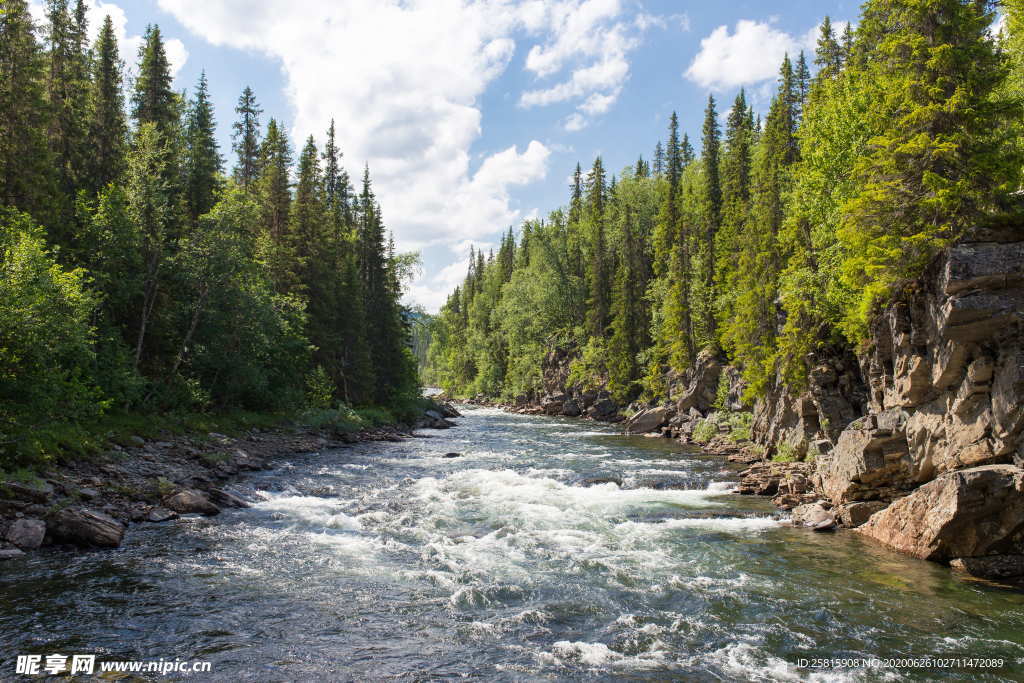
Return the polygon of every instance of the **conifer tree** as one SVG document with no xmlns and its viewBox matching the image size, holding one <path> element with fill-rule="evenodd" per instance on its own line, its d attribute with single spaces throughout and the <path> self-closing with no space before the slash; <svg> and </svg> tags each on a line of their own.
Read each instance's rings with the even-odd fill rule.
<svg viewBox="0 0 1024 683">
<path fill-rule="evenodd" d="M 185 135 L 186 152 L 185 167 L 188 211 L 193 222 L 213 208 L 220 186 L 220 175 L 223 163 L 218 150 L 213 109 L 209 97 L 207 79 L 203 70 L 197 84 L 195 94 L 189 105 Z"/>
<path fill-rule="evenodd" d="M 263 229 L 275 243 L 282 244 L 287 229 L 291 205 L 291 192 L 290 169 L 292 161 L 290 146 L 285 132 L 279 129 L 277 122 L 272 118 L 268 124 L 266 136 L 261 146 L 259 187 L 260 201 L 263 208 Z"/>
<path fill-rule="evenodd" d="M 695 160 L 695 151 L 688 138 L 688 134 L 684 133 L 680 146 L 680 154 L 681 162 L 684 167 L 687 166 Z"/>
<path fill-rule="evenodd" d="M 843 59 L 843 47 L 837 42 L 830 18 L 826 15 L 820 27 L 814 63 L 819 67 L 818 78 L 826 78 L 835 76 L 842 67 Z"/>
<path fill-rule="evenodd" d="M 661 141 L 659 140 L 656 144 L 652 159 L 653 159 L 653 172 L 655 176 L 661 176 L 665 171 L 665 156 Z"/>
<path fill-rule="evenodd" d="M 603 337 L 608 322 L 609 310 L 609 275 L 607 265 L 606 222 L 605 207 L 608 189 L 605 183 L 605 173 L 601 157 L 597 157 L 587 178 L 585 214 L 591 230 L 590 254 L 588 274 L 589 295 L 588 302 L 588 331 L 591 337 Z"/>
<path fill-rule="evenodd" d="M 95 46 L 88 135 L 91 165 L 88 181 L 88 189 L 93 193 L 97 193 L 120 176 L 124 168 L 127 137 L 127 127 L 124 114 L 123 69 L 111 18 L 106 15 Z"/>
<path fill-rule="evenodd" d="M 735 100 L 727 118 L 725 138 L 725 148 L 722 154 L 721 173 L 722 213 L 721 228 L 716 237 L 716 272 L 719 284 L 716 300 L 717 311 L 720 319 L 729 320 L 733 314 L 732 303 L 737 293 L 733 285 L 737 272 L 737 261 L 739 242 L 746 228 L 750 206 L 751 169 L 754 138 L 753 124 L 742 88 Z"/>
<path fill-rule="evenodd" d="M 30 214 L 42 223 L 49 217 L 48 199 L 50 190 L 51 164 L 47 136 L 47 108 L 44 98 L 43 79 L 44 67 L 42 51 L 36 37 L 27 3 L 23 0 L 9 0 L 0 14 L 0 203 L 15 207 Z"/>
<path fill-rule="evenodd" d="M 713 346 L 717 344 L 714 305 L 716 278 L 715 268 L 716 262 L 715 246 L 718 232 L 721 224 L 722 196 L 720 176 L 720 131 L 713 95 L 709 95 L 703 126 L 702 159 L 704 170 L 704 179 L 706 202 L 705 228 L 702 249 L 704 298 L 702 316 L 702 325 L 706 343 Z"/>
<path fill-rule="evenodd" d="M 234 178 L 247 194 L 249 193 L 259 174 L 260 150 L 260 128 L 259 117 L 263 110 L 258 106 L 252 88 L 247 85 L 240 96 L 235 109 L 238 118 L 233 125 L 233 151 L 238 155 L 234 171 Z"/>
<path fill-rule="evenodd" d="M 144 123 L 153 123 L 159 133 L 169 140 L 176 136 L 179 125 L 178 104 L 177 96 L 172 89 L 172 80 L 169 64 L 159 26 L 149 25 L 144 36 L 144 41 L 139 50 L 139 72 L 131 99 L 131 114 L 138 126 Z"/>
</svg>

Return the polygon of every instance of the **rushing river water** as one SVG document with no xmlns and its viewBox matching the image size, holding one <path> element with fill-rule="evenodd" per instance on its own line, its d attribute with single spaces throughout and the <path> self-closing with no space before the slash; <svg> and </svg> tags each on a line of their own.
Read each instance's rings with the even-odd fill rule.
<svg viewBox="0 0 1024 683">
<path fill-rule="evenodd" d="M 847 533 L 825 535 L 784 527 L 768 503 L 727 493 L 736 471 L 717 458 L 662 440 L 627 437 L 589 423 L 470 409 L 454 429 L 401 443 L 374 443 L 295 458 L 236 482 L 234 489 L 259 502 L 249 509 L 226 511 L 219 516 L 132 527 L 121 549 L 98 553 L 44 553 L 0 565 L 0 680 L 12 678 L 15 653 L 97 653 L 100 660 L 205 660 L 213 667 L 201 680 L 309 681 L 450 678 L 524 680 L 598 677 L 669 680 L 893 680 L 946 677 L 968 680 L 1024 679 L 1024 593 L 962 579 L 945 568 L 888 553 Z M 1002 657 L 1005 668 L 983 672 L 801 668 L 799 659 L 922 656 Z M 623 482 L 581 486 L 582 479 L 610 476 Z M 450 450 L 465 457 L 445 459 Z"/>
</svg>

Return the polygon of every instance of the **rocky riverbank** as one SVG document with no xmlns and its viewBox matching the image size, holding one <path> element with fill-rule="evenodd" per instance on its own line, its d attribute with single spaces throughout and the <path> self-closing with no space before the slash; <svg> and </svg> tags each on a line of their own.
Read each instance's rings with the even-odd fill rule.
<svg viewBox="0 0 1024 683">
<path fill-rule="evenodd" d="M 397 441 L 413 437 L 413 428 L 444 429 L 454 425 L 447 419 L 460 414 L 449 404 L 438 404 L 427 410 L 414 426 L 387 426 L 346 433 L 326 428 L 293 427 L 270 430 L 253 430 L 235 437 L 217 433 L 166 436 L 156 441 L 132 436 L 128 445 L 112 444 L 107 451 L 91 459 L 73 461 L 32 480 L 0 482 L 0 559 L 10 559 L 41 548 L 99 548 L 119 546 L 130 524 L 167 522 L 185 514 L 216 515 L 224 508 L 249 506 L 243 496 L 231 489 L 230 480 L 241 472 L 273 468 L 274 460 L 291 455 L 341 448 L 368 441 Z"/>
<path fill-rule="evenodd" d="M 845 526 L 894 549 L 990 578 L 1024 577 L 1024 243 L 1020 227 L 978 230 L 940 255 L 921 278 L 909 283 L 875 316 L 868 341 L 858 352 L 825 348 L 807 359 L 808 381 L 805 390 L 794 391 L 780 378 L 751 408 L 743 404 L 744 385 L 739 371 L 712 353 L 703 351 L 690 369 L 667 377 L 668 397 L 648 404 L 616 405 L 606 391 L 582 391 L 567 384 L 572 351 L 554 348 L 544 361 L 543 390 L 538 397 L 521 397 L 504 407 L 515 412 L 580 417 L 622 423 L 625 433 L 655 435 L 696 444 L 741 465 L 739 492 L 772 497 L 776 505 L 791 512 L 794 520 L 820 529 Z"/>
</svg>

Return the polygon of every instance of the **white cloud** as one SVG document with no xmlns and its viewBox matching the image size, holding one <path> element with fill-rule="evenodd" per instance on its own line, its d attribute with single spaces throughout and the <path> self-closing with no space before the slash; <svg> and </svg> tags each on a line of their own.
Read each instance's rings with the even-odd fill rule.
<svg viewBox="0 0 1024 683">
<path fill-rule="evenodd" d="M 688 20 L 685 15 L 669 17 L 657 17 L 640 12 L 630 21 L 623 17 L 623 8 L 619 0 L 570 0 L 550 5 L 546 18 L 552 38 L 546 44 L 533 46 L 527 55 L 526 68 L 541 79 L 553 76 L 571 65 L 571 72 L 568 77 L 550 86 L 533 89 L 522 93 L 518 104 L 523 107 L 545 106 L 571 100 L 583 100 L 566 122 L 566 131 L 581 130 L 586 124 L 585 116 L 595 116 L 608 110 L 618 98 L 629 75 L 628 54 L 640 44 L 638 34 L 652 27 L 666 28 L 670 19 L 677 19 L 682 30 L 688 30 Z"/>
<path fill-rule="evenodd" d="M 479 99 L 489 84 L 506 69 L 516 48 L 515 38 L 525 33 L 551 31 L 551 17 L 561 5 L 538 1 L 490 0 L 272 0 L 254 3 L 244 0 L 158 0 L 158 5 L 211 44 L 261 52 L 281 61 L 287 94 L 294 111 L 293 134 L 298 141 L 313 133 L 320 141 L 332 117 L 336 120 L 338 139 L 350 169 L 368 162 L 388 228 L 394 230 L 400 250 L 485 239 L 522 218 L 509 197 L 510 188 L 545 178 L 549 150 L 542 142 L 526 140 L 484 158 L 475 169 L 470 150 L 483 134 Z M 423 303 L 438 301 L 441 283 L 422 276 L 411 289 L 412 298 Z M 560 58 L 551 55 L 548 62 L 558 65 Z"/>
<path fill-rule="evenodd" d="M 578 112 L 574 112 L 567 117 L 564 123 L 564 129 L 569 132 L 576 132 L 582 130 L 587 126 L 588 122 L 584 116 Z"/>
<path fill-rule="evenodd" d="M 127 17 L 123 8 L 116 3 L 99 0 L 87 0 L 87 19 L 90 41 L 95 41 L 103 24 L 105 16 L 110 16 L 118 43 L 121 56 L 132 72 L 136 71 L 138 51 L 143 42 L 143 37 L 139 35 L 128 36 L 127 31 Z M 183 42 L 176 38 L 169 38 L 164 34 L 165 48 L 170 66 L 172 77 L 177 75 L 188 59 L 188 52 Z M 30 9 L 37 24 L 42 28 L 47 25 L 45 6 L 41 0 L 31 0 Z M 45 36 L 45 28 L 40 35 Z"/>
<path fill-rule="evenodd" d="M 707 37 L 701 40 L 700 50 L 685 73 L 687 78 L 706 88 L 723 89 L 752 84 L 776 77 L 781 63 L 787 52 L 794 60 L 801 50 L 814 51 L 818 29 L 814 27 L 802 36 L 793 36 L 774 27 L 771 22 L 760 22 L 744 19 L 737 22 L 733 33 L 724 25 L 718 27 Z M 838 24 L 839 32 L 846 24 Z"/>
</svg>

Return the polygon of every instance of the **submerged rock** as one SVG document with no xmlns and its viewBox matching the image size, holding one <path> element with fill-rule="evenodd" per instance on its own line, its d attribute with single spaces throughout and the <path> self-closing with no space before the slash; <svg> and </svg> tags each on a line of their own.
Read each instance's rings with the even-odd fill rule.
<svg viewBox="0 0 1024 683">
<path fill-rule="evenodd" d="M 991 579 L 1003 579 L 1024 577 L 1024 553 L 1014 555 L 997 555 L 978 557 L 954 558 L 949 565 L 954 568 L 982 578 Z"/>
<path fill-rule="evenodd" d="M 575 486 L 588 487 L 605 484 L 614 483 L 621 488 L 623 481 L 621 475 L 609 473 L 582 477 L 574 482 Z"/>
<path fill-rule="evenodd" d="M 47 530 L 56 540 L 81 546 L 116 547 L 120 545 L 125 532 L 125 526 L 120 522 L 102 513 L 84 508 L 64 508 L 47 522 Z"/>
<path fill-rule="evenodd" d="M 988 465 L 941 475 L 873 516 L 857 531 L 890 547 L 918 558 L 940 561 L 999 553 L 1024 554 L 1024 470 L 1011 465 Z"/>
</svg>

